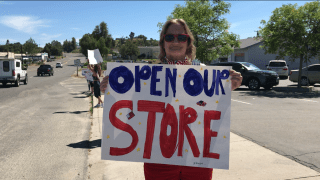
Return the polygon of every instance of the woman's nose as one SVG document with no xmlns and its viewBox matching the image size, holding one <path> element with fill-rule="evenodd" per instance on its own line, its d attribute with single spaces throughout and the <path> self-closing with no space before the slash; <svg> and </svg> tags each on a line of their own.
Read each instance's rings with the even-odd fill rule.
<svg viewBox="0 0 320 180">
<path fill-rule="evenodd" d="M 174 37 L 174 41 L 172 42 L 176 43 L 179 43 L 178 38 L 179 37 Z"/>
</svg>

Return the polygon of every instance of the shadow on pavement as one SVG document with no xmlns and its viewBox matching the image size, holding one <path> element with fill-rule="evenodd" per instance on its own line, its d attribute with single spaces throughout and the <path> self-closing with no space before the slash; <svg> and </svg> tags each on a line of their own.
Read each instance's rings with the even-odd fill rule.
<svg viewBox="0 0 320 180">
<path fill-rule="evenodd" d="M 76 97 L 72 97 L 75 98 L 87 98 L 89 96 L 78 96 Z"/>
<path fill-rule="evenodd" d="M 239 95 L 242 96 L 256 96 L 261 97 L 278 98 L 299 98 L 297 99 L 306 98 L 318 98 L 320 97 L 320 93 L 316 92 L 280 92 L 272 90 L 259 90 L 257 91 L 247 91 L 239 92 Z"/>
<path fill-rule="evenodd" d="M 66 146 L 68 146 L 74 148 L 78 148 L 91 149 L 99 147 L 101 147 L 101 139 L 96 139 L 98 140 L 90 141 L 87 140 L 76 143 L 72 143 Z"/>
<path fill-rule="evenodd" d="M 77 111 L 71 112 L 67 111 L 63 111 L 61 112 L 55 112 L 52 114 L 58 114 L 69 113 L 76 114 L 87 113 L 90 111 Z"/>
<path fill-rule="evenodd" d="M 0 88 L 9 88 L 14 87 L 14 84 L 7 84 L 4 86 L 5 85 L 0 85 Z"/>
</svg>

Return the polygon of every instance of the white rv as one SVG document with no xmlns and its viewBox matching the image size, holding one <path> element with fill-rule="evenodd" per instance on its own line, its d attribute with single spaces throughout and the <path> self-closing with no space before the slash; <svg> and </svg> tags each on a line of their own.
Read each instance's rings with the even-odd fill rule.
<svg viewBox="0 0 320 180">
<path fill-rule="evenodd" d="M 26 84 L 28 83 L 27 69 L 23 67 L 21 60 L 15 59 L 0 59 L 0 83 L 5 86 L 8 83 L 14 83 L 16 87 L 19 87 L 20 83 L 20 81 L 23 81 L 25 85 Z"/>
</svg>

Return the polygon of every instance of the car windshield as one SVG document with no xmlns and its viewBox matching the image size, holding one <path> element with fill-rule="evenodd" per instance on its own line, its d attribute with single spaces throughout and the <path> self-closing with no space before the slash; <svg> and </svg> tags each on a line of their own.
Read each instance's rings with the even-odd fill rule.
<svg viewBox="0 0 320 180">
<path fill-rule="evenodd" d="M 261 70 L 259 68 L 252 64 L 247 62 L 240 63 L 243 65 L 249 70 Z"/>
<path fill-rule="evenodd" d="M 286 63 L 284 62 L 270 62 L 269 66 L 276 67 L 281 67 L 286 66 Z"/>
</svg>

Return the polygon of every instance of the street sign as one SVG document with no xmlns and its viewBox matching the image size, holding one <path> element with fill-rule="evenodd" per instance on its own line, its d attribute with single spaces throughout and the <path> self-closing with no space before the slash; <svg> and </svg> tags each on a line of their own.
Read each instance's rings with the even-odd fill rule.
<svg viewBox="0 0 320 180">
<path fill-rule="evenodd" d="M 74 65 L 77 66 L 81 66 L 81 64 L 80 59 L 76 59 L 75 61 L 74 59 Z"/>
</svg>

